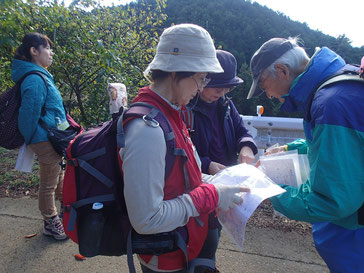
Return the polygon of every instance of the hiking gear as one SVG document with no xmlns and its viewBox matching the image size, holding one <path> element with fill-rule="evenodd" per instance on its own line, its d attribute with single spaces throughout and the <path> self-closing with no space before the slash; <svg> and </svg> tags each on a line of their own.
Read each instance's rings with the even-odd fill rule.
<svg viewBox="0 0 364 273">
<path fill-rule="evenodd" d="M 64 231 L 64 228 L 62 223 L 58 215 L 57 215 L 48 220 L 44 220 L 44 223 L 43 234 L 47 236 L 51 236 L 55 238 L 57 240 L 63 240 L 68 238 Z"/>
<path fill-rule="evenodd" d="M 167 179 L 174 165 L 176 154 L 175 150 L 173 133 L 169 122 L 159 110 L 148 104 L 137 103 L 131 105 L 130 109 L 124 112 L 122 108 L 118 115 L 114 115 L 114 119 L 104 123 L 100 126 L 89 130 L 72 140 L 70 145 L 67 149 L 67 165 L 65 178 L 63 199 L 64 207 L 64 221 L 66 232 L 72 240 L 79 244 L 80 253 L 88 258 L 96 255 L 117 256 L 127 254 L 130 272 L 135 272 L 132 257 L 132 253 L 155 255 L 160 255 L 166 252 L 175 252 L 178 248 L 182 248 L 187 256 L 186 242 L 191 238 L 187 236 L 186 227 L 179 228 L 173 231 L 150 235 L 139 235 L 132 228 L 129 221 L 123 194 L 123 178 L 121 170 L 121 162 L 118 158 L 118 147 L 124 147 L 123 124 L 135 118 L 141 118 L 153 126 L 160 126 L 165 135 L 167 149 L 165 174 Z M 94 239 L 96 232 L 90 227 L 92 220 L 92 204 L 96 202 L 103 203 L 101 218 L 96 223 L 104 223 L 101 227 L 102 231 L 97 233 L 102 235 L 100 241 L 95 243 L 100 245 L 99 249 L 87 248 L 89 241 Z M 95 229 L 101 226 L 97 225 Z"/>
<path fill-rule="evenodd" d="M 260 95 L 263 91 L 259 88 L 259 80 L 262 72 L 288 51 L 292 49 L 297 46 L 288 40 L 283 38 L 272 38 L 263 44 L 254 54 L 251 60 L 250 65 L 250 70 L 253 78 L 253 82 L 247 97 L 248 100 L 254 96 Z"/>
<path fill-rule="evenodd" d="M 349 66 L 348 68 L 343 69 L 326 79 L 324 81 L 317 89 L 315 93 L 315 94 L 319 91 L 327 86 L 336 82 L 343 81 L 356 81 L 364 83 L 364 78 L 360 77 L 360 76 L 357 70 L 350 70 Z"/>
<path fill-rule="evenodd" d="M 126 253 L 126 240 L 131 227 L 128 219 L 123 195 L 122 174 L 119 164 L 117 140 L 120 147 L 124 147 L 123 126 L 123 121 L 128 118 L 141 118 L 152 122 L 157 121 L 159 126 L 164 129 L 168 141 L 166 143 L 169 150 L 166 156 L 168 159 L 166 167 L 166 177 L 171 170 L 174 162 L 174 156 L 172 152 L 174 142 L 173 135 L 170 134 L 171 129 L 169 128 L 168 121 L 153 108 L 145 105 L 133 105 L 127 112 L 123 113 L 124 109 L 122 108 L 117 116 L 97 127 L 88 130 L 74 139 L 66 151 L 67 164 L 63 190 L 64 218 L 66 232 L 72 240 L 78 243 L 78 234 L 83 231 L 78 230 L 82 224 L 83 218 L 90 213 L 91 207 L 93 203 L 98 202 L 103 203 L 104 207 L 106 221 L 105 228 L 111 229 L 99 251 L 98 255 L 121 255 Z M 118 237 L 108 236 L 114 232 Z M 158 117 L 153 117 L 156 113 Z"/>
<path fill-rule="evenodd" d="M 237 62 L 234 56 L 229 52 L 222 50 L 216 50 L 216 55 L 218 60 L 224 71 L 223 73 L 208 74 L 207 78 L 211 79 L 209 83 L 206 86 L 206 88 L 230 88 L 243 83 L 243 80 L 236 75 L 237 67 Z"/>
<path fill-rule="evenodd" d="M 61 95 L 54 83 L 52 75 L 45 69 L 33 63 L 16 59 L 14 59 L 12 63 L 12 78 L 14 82 L 18 82 L 23 75 L 30 71 L 39 71 L 44 75 L 48 85 L 45 85 L 43 80 L 37 75 L 29 75 L 23 82 L 21 86 L 21 95 L 22 103 L 19 109 L 18 126 L 19 130 L 23 136 L 26 144 L 32 144 L 49 140 L 46 132 L 39 123 L 40 117 L 46 123 L 48 127 L 53 128 L 57 127 L 56 120 L 57 116 L 62 121 L 66 120 L 66 113 L 64 109 L 63 102 Z M 42 115 L 41 109 L 45 104 L 45 114 Z"/>
<path fill-rule="evenodd" d="M 209 33 L 202 27 L 192 24 L 178 24 L 165 29 L 160 37 L 156 54 L 154 58 L 145 71 L 144 74 L 146 77 L 150 70 L 160 70 L 168 72 L 194 72 L 221 73 L 223 71 L 216 57 L 216 50 L 212 39 Z"/>
<path fill-rule="evenodd" d="M 66 113 L 66 117 L 68 128 L 62 130 L 55 128 L 49 128 L 45 122 L 41 119 L 39 121 L 44 130 L 48 132 L 48 138 L 54 149 L 59 155 L 64 156 L 65 156 L 65 152 L 71 140 L 75 138 L 77 135 L 82 133 L 83 132 L 83 128 L 73 120 L 73 118 L 67 113 L 66 109 L 65 108 Z"/>
<path fill-rule="evenodd" d="M 0 146 L 9 149 L 14 149 L 18 148 L 24 144 L 24 137 L 20 132 L 18 128 L 18 121 L 19 109 L 21 105 L 21 85 L 25 78 L 31 74 L 35 74 L 41 77 L 47 87 L 47 83 L 45 77 L 41 72 L 37 71 L 30 71 L 22 76 L 22 78 L 13 86 L 7 89 L 0 97 Z M 44 117 L 45 114 L 45 105 L 43 105 L 41 112 Z"/>
</svg>

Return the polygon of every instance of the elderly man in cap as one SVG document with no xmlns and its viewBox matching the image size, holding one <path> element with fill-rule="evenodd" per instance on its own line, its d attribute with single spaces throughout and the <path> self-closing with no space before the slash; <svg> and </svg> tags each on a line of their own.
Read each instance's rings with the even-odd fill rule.
<svg viewBox="0 0 364 273">
<path fill-rule="evenodd" d="M 303 48 L 297 45 L 297 39 L 291 39 L 273 38 L 262 45 L 252 57 L 250 66 L 253 78 L 253 83 L 248 95 L 248 99 L 263 92 L 270 98 L 277 98 L 283 103 L 281 107 L 282 111 L 293 112 L 299 111 L 304 113 L 304 129 L 308 150 L 308 155 L 311 169 L 309 179 L 298 188 L 294 187 L 281 185 L 287 192 L 270 199 L 275 209 L 292 219 L 313 223 L 313 236 L 317 250 L 328 266 L 331 272 L 364 272 L 364 212 L 364 118 L 363 114 L 364 104 L 364 83 L 354 80 L 338 81 L 325 86 L 318 91 L 318 87 L 330 77 L 336 74 L 341 74 L 345 71 L 355 74 L 358 68 L 347 64 L 340 56 L 326 47 L 318 48 L 310 60 Z"/>
</svg>

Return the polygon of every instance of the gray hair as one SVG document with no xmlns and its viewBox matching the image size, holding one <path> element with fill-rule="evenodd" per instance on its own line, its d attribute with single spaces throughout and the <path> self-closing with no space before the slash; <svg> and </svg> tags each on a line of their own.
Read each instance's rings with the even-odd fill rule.
<svg viewBox="0 0 364 273">
<path fill-rule="evenodd" d="M 290 70 L 293 73 L 289 73 L 291 74 L 291 80 L 293 81 L 295 77 L 297 77 L 300 72 L 302 71 L 302 67 L 306 65 L 309 61 L 309 57 L 305 51 L 302 47 L 298 46 L 299 38 L 297 37 L 291 38 L 291 37 L 287 39 L 295 46 L 290 50 L 288 51 L 275 61 L 267 68 L 267 72 L 271 74 L 274 78 L 276 76 L 276 72 L 275 65 L 278 64 L 283 64 L 287 66 Z"/>
</svg>

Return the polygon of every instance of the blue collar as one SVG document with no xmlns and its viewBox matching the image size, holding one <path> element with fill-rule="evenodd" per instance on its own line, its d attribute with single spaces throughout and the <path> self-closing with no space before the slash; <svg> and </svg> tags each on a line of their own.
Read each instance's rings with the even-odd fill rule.
<svg viewBox="0 0 364 273">
<path fill-rule="evenodd" d="M 313 96 L 318 86 L 323 80 L 331 75 L 340 69 L 345 65 L 345 61 L 338 55 L 336 53 L 325 47 L 324 47 L 314 54 L 307 66 L 304 72 L 299 75 L 295 80 L 292 85 L 288 94 L 283 97 L 285 100 L 280 109 L 287 112 L 302 112 L 306 113 L 310 105 Z"/>
</svg>

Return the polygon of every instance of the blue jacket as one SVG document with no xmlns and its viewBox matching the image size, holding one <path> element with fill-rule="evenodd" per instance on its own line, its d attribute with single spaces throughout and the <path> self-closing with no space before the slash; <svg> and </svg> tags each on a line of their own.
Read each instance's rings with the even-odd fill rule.
<svg viewBox="0 0 364 273">
<path fill-rule="evenodd" d="M 354 229 L 363 228 L 358 223 L 358 209 L 363 205 L 364 199 L 364 116 L 363 112 L 364 106 L 364 84 L 353 81 L 342 81 L 326 86 L 315 94 L 316 89 L 322 81 L 342 68 L 346 65 L 343 59 L 328 48 L 322 48 L 311 59 L 305 70 L 294 82 L 280 109 L 287 111 L 300 111 L 304 113 L 304 127 L 308 149 L 308 156 L 311 169 L 309 179 L 298 188 L 283 185 L 287 192 L 271 199 L 274 208 L 292 219 L 314 223 L 319 222 L 330 222 L 348 229 Z"/>
<path fill-rule="evenodd" d="M 45 69 L 33 63 L 16 59 L 14 59 L 12 63 L 12 78 L 15 83 L 26 73 L 30 71 L 39 71 L 44 74 L 48 84 L 48 94 L 43 80 L 39 75 L 33 74 L 30 75 L 25 78 L 21 86 L 21 92 L 22 102 L 19 110 L 18 125 L 19 129 L 25 140 L 26 145 L 44 141 L 48 141 L 47 132 L 40 126 L 39 121 L 40 117 L 50 129 L 56 127 L 56 116 L 62 121 L 66 120 L 66 116 L 61 95 L 54 83 L 52 75 Z M 41 118 L 41 110 L 44 104 L 46 112 L 45 116 Z"/>
<path fill-rule="evenodd" d="M 257 147 L 252 137 L 247 129 L 245 128 L 243 120 L 232 101 L 229 98 L 223 97 L 218 100 L 218 114 L 219 120 L 223 120 L 223 130 L 224 140 L 226 141 L 227 149 L 227 156 L 228 162 L 217 162 L 229 166 L 237 164 L 237 155 L 243 146 L 249 146 L 256 155 L 257 151 Z M 212 123 L 215 123 L 219 121 L 211 120 L 210 116 L 206 113 L 206 110 L 198 97 L 196 97 L 187 105 L 188 112 L 192 111 L 192 121 L 191 126 L 186 122 L 188 127 L 193 127 L 193 132 L 191 136 L 193 142 L 201 159 L 202 165 L 202 173 L 208 173 L 209 166 L 212 161 L 209 156 L 209 150 L 213 132 Z"/>
</svg>

